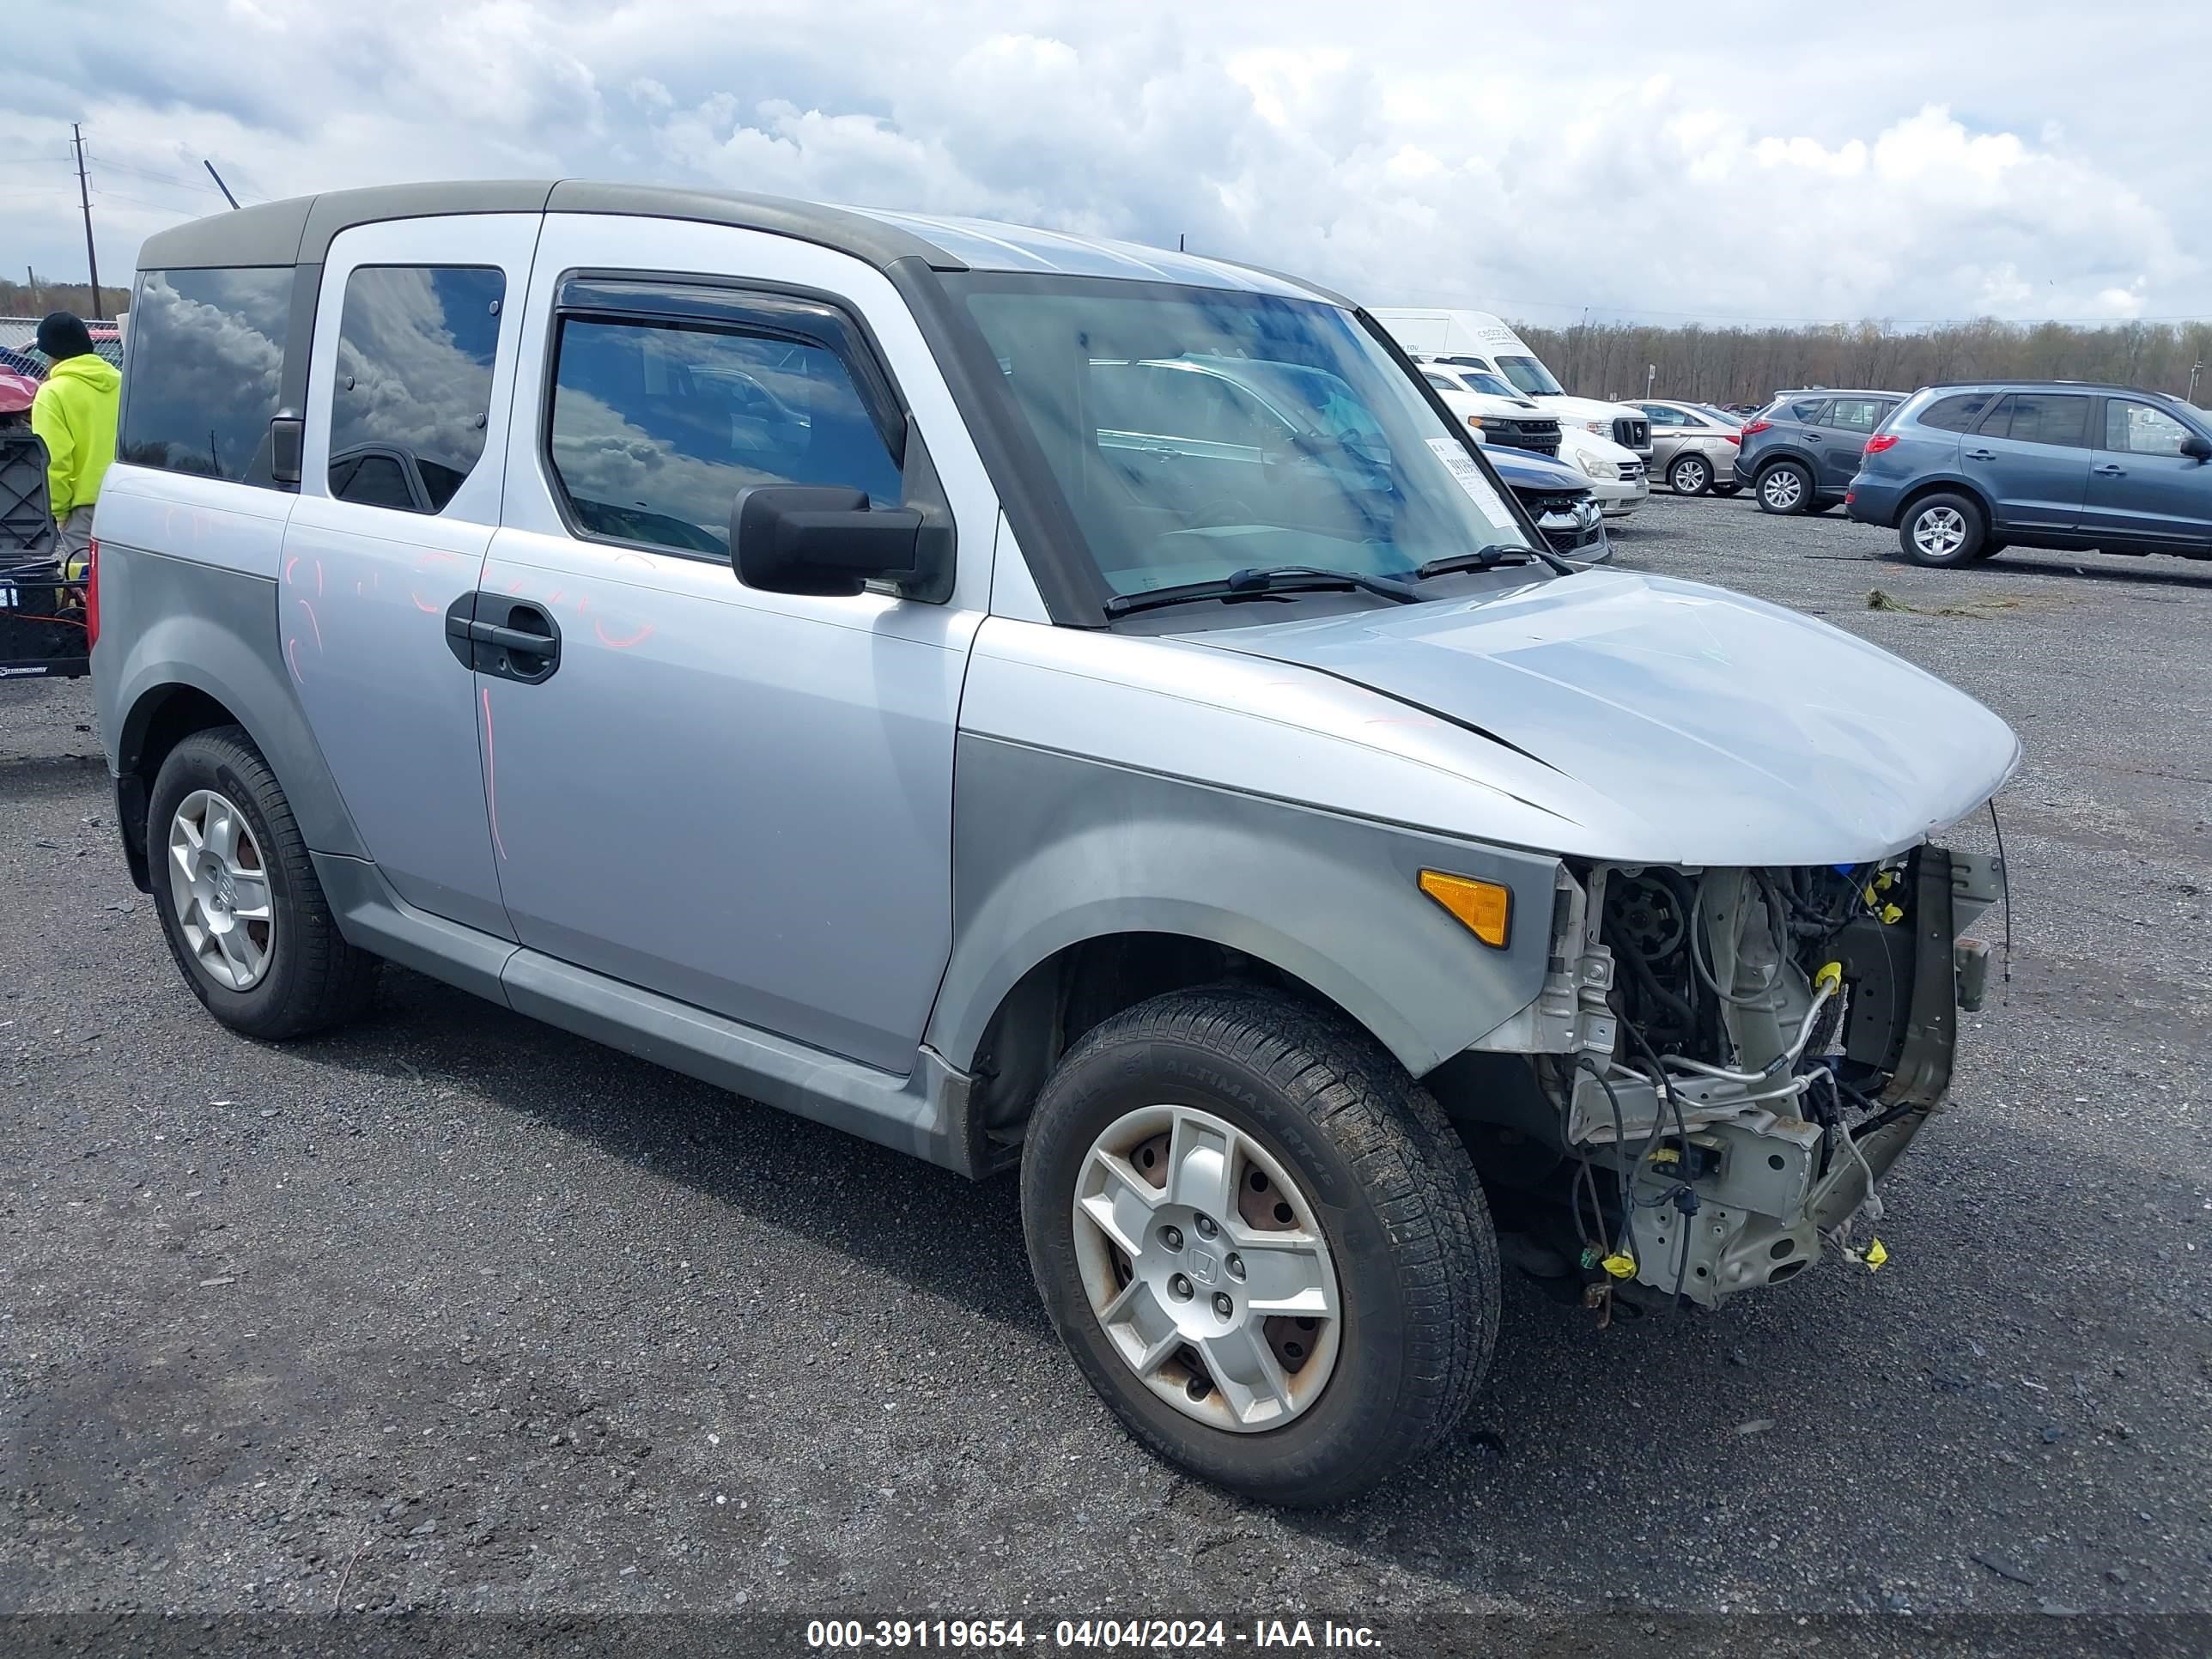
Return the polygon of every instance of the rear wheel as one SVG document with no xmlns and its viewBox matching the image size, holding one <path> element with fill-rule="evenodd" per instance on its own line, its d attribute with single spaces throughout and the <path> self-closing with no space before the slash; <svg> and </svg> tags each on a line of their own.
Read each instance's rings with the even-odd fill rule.
<svg viewBox="0 0 2212 1659">
<path fill-rule="evenodd" d="M 1987 528 L 1978 503 L 1960 494 L 1938 493 L 1921 498 L 1906 511 L 1899 524 L 1899 544 L 1907 560 L 1927 568 L 1955 568 L 1976 560 L 1987 540 Z"/>
<path fill-rule="evenodd" d="M 157 775 L 149 801 L 148 848 L 155 904 L 169 947 L 194 994 L 218 1020 L 243 1034 L 265 1039 L 295 1037 L 343 1022 L 363 1010 L 373 991 L 375 958 L 349 945 L 338 932 L 282 787 L 242 729 L 234 726 L 194 732 L 172 750 Z"/>
<path fill-rule="evenodd" d="M 1760 474 L 1756 488 L 1757 498 L 1762 510 L 1774 514 L 1794 515 L 1805 512 L 1810 503 L 1814 484 L 1810 472 L 1802 465 L 1789 460 L 1774 464 Z"/>
<path fill-rule="evenodd" d="M 1712 471 L 1710 464 L 1703 455 L 1690 452 L 1678 457 L 1669 466 L 1667 476 L 1670 488 L 1679 495 L 1702 495 L 1712 488 Z"/>
<path fill-rule="evenodd" d="M 1261 1500 L 1297 1504 L 1336 1503 L 1372 1486 L 1435 1445 L 1464 1414 L 1486 1368 L 1498 1317 L 1496 1239 L 1468 1155 L 1434 1103 L 1370 1037 L 1338 1018 L 1268 991 L 1230 988 L 1166 994 L 1116 1016 L 1079 1042 L 1044 1086 L 1022 1162 L 1024 1220 L 1034 1273 L 1050 1316 L 1089 1381 L 1134 1436 L 1158 1454 L 1214 1483 Z"/>
</svg>

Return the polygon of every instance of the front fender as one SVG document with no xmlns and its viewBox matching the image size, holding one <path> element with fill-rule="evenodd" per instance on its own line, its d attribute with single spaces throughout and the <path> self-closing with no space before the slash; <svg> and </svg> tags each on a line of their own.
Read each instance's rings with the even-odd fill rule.
<svg viewBox="0 0 2212 1659">
<path fill-rule="evenodd" d="M 954 950 L 930 1021 L 929 1045 L 957 1067 L 971 1066 L 991 1018 L 1009 991 L 1032 968 L 1073 944 L 1119 934 L 1163 933 L 1201 939 L 1248 954 L 1304 982 L 1359 1022 L 1417 1078 L 1468 1046 L 1536 998 L 1547 968 L 1556 859 L 1443 837 L 987 738 L 962 734 L 955 759 Z M 1513 890 L 1511 930 L 1506 949 L 1487 947 L 1418 890 L 1424 867 L 1500 882 Z"/>
</svg>

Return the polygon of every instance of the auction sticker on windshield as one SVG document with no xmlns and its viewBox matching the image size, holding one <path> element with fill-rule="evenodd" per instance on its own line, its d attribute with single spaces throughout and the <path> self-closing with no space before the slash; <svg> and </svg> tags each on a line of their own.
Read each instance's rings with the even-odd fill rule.
<svg viewBox="0 0 2212 1659">
<path fill-rule="evenodd" d="M 1511 511 L 1475 461 L 1455 439 L 1428 438 L 1427 444 L 1450 471 L 1456 481 L 1497 529 L 1510 533 L 1519 528 Z"/>
</svg>

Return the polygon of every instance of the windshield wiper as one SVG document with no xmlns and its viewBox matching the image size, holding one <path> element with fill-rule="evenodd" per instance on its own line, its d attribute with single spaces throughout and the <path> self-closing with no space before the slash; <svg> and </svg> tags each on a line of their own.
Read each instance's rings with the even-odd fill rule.
<svg viewBox="0 0 2212 1659">
<path fill-rule="evenodd" d="M 1547 551 L 1516 544 L 1492 544 L 1475 551 L 1430 561 L 1418 567 L 1412 574 L 1418 580 L 1463 572 L 1480 572 L 1507 565 L 1524 565 L 1541 560 L 1559 574 L 1572 574 L 1572 568 Z"/>
<path fill-rule="evenodd" d="M 1401 603 L 1418 602 L 1419 595 L 1402 580 L 1317 567 L 1288 565 L 1238 569 L 1224 578 L 1176 585 L 1146 592 L 1119 595 L 1107 600 L 1103 609 L 1111 617 L 1166 605 L 1210 599 L 1225 600 L 1276 592 L 1362 590 Z"/>
</svg>

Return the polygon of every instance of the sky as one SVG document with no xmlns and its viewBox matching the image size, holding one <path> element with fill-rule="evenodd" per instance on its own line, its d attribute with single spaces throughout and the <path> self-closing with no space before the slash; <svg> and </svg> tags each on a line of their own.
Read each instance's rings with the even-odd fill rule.
<svg viewBox="0 0 2212 1659">
<path fill-rule="evenodd" d="M 1547 325 L 1593 319 L 1730 323 L 2212 319 L 2212 5 L 2194 0 L 1983 4 L 1574 3 L 1206 4 L 1199 0 L 980 5 L 817 0 L 385 0 L 360 7 L 265 0 L 14 0 L 9 96 L 0 113 L 0 274 L 82 281 L 85 253 L 69 132 L 83 123 L 102 278 L 125 282 L 146 234 L 223 206 L 204 159 L 247 202 L 362 184 L 441 178 L 580 176 L 754 190 L 840 203 L 963 214 L 1188 248 L 1301 274 L 1371 305 L 1468 305 Z"/>
</svg>

